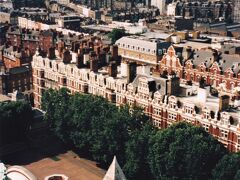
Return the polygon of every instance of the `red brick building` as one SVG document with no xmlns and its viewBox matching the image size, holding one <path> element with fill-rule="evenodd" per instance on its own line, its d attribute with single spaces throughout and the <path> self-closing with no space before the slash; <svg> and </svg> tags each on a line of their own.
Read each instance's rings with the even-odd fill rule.
<svg viewBox="0 0 240 180">
<path fill-rule="evenodd" d="M 210 85 L 218 90 L 218 91 L 231 96 L 234 90 L 235 89 L 240 86 L 240 56 L 236 54 L 232 55 L 228 54 L 223 54 L 214 50 L 210 49 L 196 50 L 192 50 L 189 48 L 181 49 L 180 52 L 178 47 L 171 46 L 163 57 L 156 70 L 162 74 L 170 73 L 174 73 L 184 81 L 190 81 L 194 83 L 198 83 L 201 79 L 205 80 L 206 85 Z"/>
</svg>

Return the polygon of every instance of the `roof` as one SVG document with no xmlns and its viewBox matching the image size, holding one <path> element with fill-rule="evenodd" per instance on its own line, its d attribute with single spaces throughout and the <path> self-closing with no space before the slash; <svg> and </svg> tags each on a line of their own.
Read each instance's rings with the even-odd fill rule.
<svg viewBox="0 0 240 180">
<path fill-rule="evenodd" d="M 25 66 L 21 66 L 21 67 L 10 68 L 9 71 L 9 73 L 13 74 L 17 74 L 24 73 L 29 71 L 29 68 Z"/>
<path fill-rule="evenodd" d="M 220 56 L 220 60 L 219 62 L 220 66 L 222 69 L 222 71 L 226 71 L 228 68 L 232 68 L 233 72 L 238 73 L 240 70 L 240 56 L 238 55 L 231 55 L 227 54 L 223 54 Z"/>
<path fill-rule="evenodd" d="M 103 179 L 104 180 L 126 180 L 126 178 L 122 170 L 117 161 L 116 156 L 114 156 L 114 158 L 108 170 Z"/>
<path fill-rule="evenodd" d="M 120 38 L 120 39 L 116 41 L 116 44 L 122 43 L 121 44 L 129 45 L 142 48 L 146 49 L 157 50 L 157 43 L 155 42 L 153 42 L 146 38 L 136 37 L 138 38 L 132 37 L 124 37 Z"/>
<path fill-rule="evenodd" d="M 193 60 L 192 61 L 194 66 L 197 66 L 201 64 L 202 63 L 203 63 L 207 66 L 205 67 L 210 67 L 212 63 L 213 53 L 212 51 L 206 50 L 197 50 L 199 51 L 195 51 L 193 56 Z"/>
<path fill-rule="evenodd" d="M 147 32 L 141 35 L 145 36 L 149 38 L 153 38 L 165 40 L 169 38 L 172 34 L 168 34 L 163 32 Z"/>
</svg>

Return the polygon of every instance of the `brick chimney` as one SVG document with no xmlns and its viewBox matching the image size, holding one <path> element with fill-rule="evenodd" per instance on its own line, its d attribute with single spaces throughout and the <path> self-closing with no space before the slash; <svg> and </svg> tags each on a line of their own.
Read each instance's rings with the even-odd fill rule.
<svg viewBox="0 0 240 180">
<path fill-rule="evenodd" d="M 97 57 L 96 53 L 92 51 L 92 53 L 91 51 L 89 56 L 90 64 L 90 70 L 94 72 L 97 72 L 98 70 L 98 64 Z"/>
<path fill-rule="evenodd" d="M 54 59 L 56 57 L 55 52 L 55 48 L 54 47 L 50 47 L 48 50 L 48 58 L 50 59 Z"/>
<path fill-rule="evenodd" d="M 67 64 L 71 62 L 72 58 L 72 56 L 69 50 L 68 49 L 64 49 L 66 50 L 63 50 L 62 59 L 63 59 L 63 63 Z"/>
<path fill-rule="evenodd" d="M 116 45 L 112 45 L 110 48 L 111 53 L 114 60 L 116 60 L 116 59 L 118 56 L 118 46 Z"/>
<path fill-rule="evenodd" d="M 116 61 L 115 63 L 114 61 L 110 63 L 108 67 L 108 72 L 111 77 L 116 77 L 117 75 L 117 66 Z"/>
<path fill-rule="evenodd" d="M 100 46 L 96 46 L 95 45 L 94 50 L 98 56 L 100 53 Z"/>
<path fill-rule="evenodd" d="M 59 55 L 62 59 L 63 51 L 65 46 L 64 42 L 60 41 L 59 41 L 57 45 L 57 49 L 59 53 Z"/>
<path fill-rule="evenodd" d="M 77 55 L 77 58 L 76 65 L 78 68 L 82 68 L 84 65 L 83 60 L 84 58 L 82 53 L 80 53 L 80 50 Z"/>
<path fill-rule="evenodd" d="M 76 42 L 72 42 L 72 51 L 77 53 L 79 48 L 80 48 L 80 44 Z"/>
<path fill-rule="evenodd" d="M 219 111 L 221 111 L 225 110 L 229 108 L 230 97 L 226 95 L 222 95 L 224 96 L 220 96 L 219 99 Z"/>
</svg>

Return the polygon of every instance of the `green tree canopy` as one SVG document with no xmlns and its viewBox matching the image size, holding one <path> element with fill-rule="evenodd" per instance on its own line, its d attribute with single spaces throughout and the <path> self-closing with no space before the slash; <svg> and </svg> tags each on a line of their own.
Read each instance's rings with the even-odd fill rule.
<svg viewBox="0 0 240 180">
<path fill-rule="evenodd" d="M 212 169 L 214 168 L 216 164 L 227 152 L 224 146 L 206 132 L 203 128 L 190 125 L 186 123 L 180 123 L 171 126 L 167 129 L 157 132 L 156 135 L 151 138 L 150 149 L 149 157 L 149 161 L 152 173 L 155 179 L 197 179 L 201 180 L 210 178 Z"/>
<path fill-rule="evenodd" d="M 110 103 L 105 99 L 101 97 L 83 94 L 78 94 L 70 95 L 67 89 L 61 89 L 58 91 L 51 89 L 44 93 L 42 100 L 42 108 L 46 111 L 45 118 L 49 123 L 49 125 L 54 133 L 63 141 L 76 147 L 78 151 L 91 157 L 95 160 L 104 165 L 109 165 L 114 155 L 116 155 L 120 164 L 124 164 L 126 160 L 125 155 L 126 143 L 135 130 L 141 130 L 145 124 L 150 119 L 143 113 L 142 109 L 135 107 L 130 110 L 128 106 L 117 107 L 113 104 Z"/>
<path fill-rule="evenodd" d="M 12 143 L 19 141 L 24 140 L 25 136 L 27 133 L 29 129 L 33 116 L 32 108 L 31 107 L 27 102 L 23 101 L 20 101 L 16 102 L 1 102 L 0 105 L 0 145 L 4 145 Z"/>
<path fill-rule="evenodd" d="M 46 111 L 45 118 L 48 122 L 52 130 L 60 139 L 76 148 L 82 155 L 86 155 L 99 163 L 108 167 L 111 162 L 114 155 L 117 156 L 119 163 L 128 179 L 196 179 L 202 180 L 211 178 L 212 172 L 218 162 L 227 152 L 226 148 L 203 129 L 186 123 L 181 123 L 175 124 L 164 130 L 158 130 L 152 126 L 148 116 L 146 116 L 141 108 L 124 106 L 118 107 L 101 97 L 90 95 L 74 93 L 74 95 L 70 95 L 69 91 L 65 89 L 55 90 L 50 89 L 45 92 L 42 99 L 42 108 Z M 235 177 L 239 177 L 240 172 L 236 172 Z"/>
<path fill-rule="evenodd" d="M 130 137 L 126 144 L 126 153 L 125 151 L 126 157 L 126 162 L 123 167 L 123 171 L 127 174 L 129 179 L 152 179 L 151 171 L 147 160 L 147 157 L 149 153 L 149 141 L 150 137 L 154 135 L 158 131 L 151 124 L 147 123 L 142 127 L 144 128 L 141 129 L 137 129 L 132 132 Z"/>
<path fill-rule="evenodd" d="M 216 166 L 216 167 L 213 171 L 213 179 L 218 180 L 239 180 L 240 178 L 240 153 L 231 153 L 233 154 L 228 154 L 223 157 Z"/>
<path fill-rule="evenodd" d="M 124 36 L 126 36 L 125 30 L 123 29 L 113 29 L 112 32 L 109 33 L 108 36 L 111 40 L 112 43 L 114 44 L 116 41 Z"/>
</svg>

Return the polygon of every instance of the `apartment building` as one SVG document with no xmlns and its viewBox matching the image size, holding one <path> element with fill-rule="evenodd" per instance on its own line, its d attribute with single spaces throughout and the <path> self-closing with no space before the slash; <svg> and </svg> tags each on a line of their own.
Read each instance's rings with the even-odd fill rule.
<svg viewBox="0 0 240 180">
<path fill-rule="evenodd" d="M 194 83 L 199 83 L 200 80 L 204 79 L 205 83 L 217 89 L 218 92 L 228 95 L 232 97 L 237 90 L 240 86 L 240 56 L 237 54 L 224 54 L 212 49 L 206 49 L 194 50 L 190 47 L 183 48 L 176 46 L 170 46 L 156 69 L 161 75 L 165 74 L 174 73 L 184 81 L 190 81 Z"/>
<path fill-rule="evenodd" d="M 36 107 L 41 107 L 41 98 L 44 91 L 49 88 L 58 89 L 62 87 L 68 88 L 71 93 L 79 92 L 101 96 L 118 105 L 128 104 L 131 105 L 137 105 L 143 108 L 145 112 L 152 120 L 155 126 L 161 128 L 165 128 L 173 123 L 181 121 L 186 121 L 193 124 L 202 126 L 210 133 L 226 146 L 230 150 L 235 152 L 240 150 L 240 121 L 240 94 L 234 94 L 233 100 L 228 96 L 223 94 L 215 95 L 211 93 L 210 88 L 203 83 L 199 85 L 191 85 L 181 82 L 179 77 L 172 73 L 167 73 L 165 77 L 161 76 L 161 72 L 155 72 L 151 75 L 150 66 L 137 66 L 136 62 L 124 61 L 118 67 L 113 58 L 104 66 L 99 66 L 99 54 L 97 51 L 85 54 L 85 58 L 81 54 L 82 50 L 80 47 L 78 58 L 74 59 L 73 53 L 66 50 L 61 56 L 57 56 L 55 59 L 43 58 L 38 52 L 34 55 L 32 64 L 33 70 L 34 102 Z M 170 59 L 174 56 L 173 47 L 170 47 L 167 53 L 171 55 Z M 108 55 L 114 58 L 113 51 L 109 51 Z M 89 66 L 83 64 L 89 61 Z M 177 57 L 173 62 L 177 63 Z"/>
<path fill-rule="evenodd" d="M 168 42 L 162 41 L 158 39 L 154 38 L 140 37 L 136 36 L 132 36 L 130 37 L 123 37 L 117 41 L 116 42 L 115 44 L 118 45 L 118 53 L 122 58 L 123 61 L 126 61 L 135 62 L 139 64 L 147 64 L 152 66 L 156 66 L 160 61 L 162 57 L 170 45 L 170 43 Z"/>
<path fill-rule="evenodd" d="M 33 99 L 32 94 L 32 75 L 31 62 L 31 58 L 29 52 L 30 51 L 20 49 L 15 46 L 11 46 L 9 47 L 5 47 L 3 50 L 2 56 L 0 58 L 2 63 L 0 65 L 0 90 L 1 94 L 3 94 L 7 95 L 8 93 L 12 93 L 16 91 L 23 93 L 26 97 L 26 99 Z"/>
</svg>

